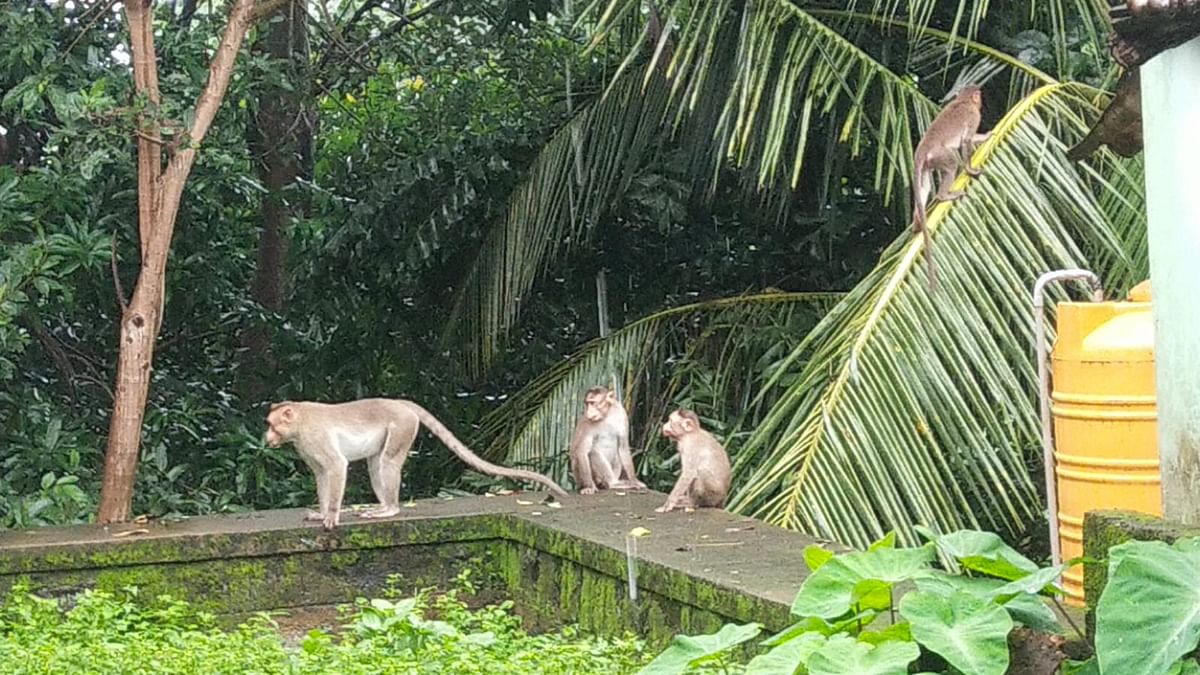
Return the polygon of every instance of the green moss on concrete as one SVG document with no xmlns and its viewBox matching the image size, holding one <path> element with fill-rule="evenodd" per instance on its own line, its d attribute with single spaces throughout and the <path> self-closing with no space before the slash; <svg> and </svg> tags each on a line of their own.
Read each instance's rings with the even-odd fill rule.
<svg viewBox="0 0 1200 675">
<path fill-rule="evenodd" d="M 618 623 L 622 611 L 616 590 L 616 585 L 612 578 L 593 573 L 583 575 L 577 621 L 583 628 L 605 635 L 615 635 L 621 632 Z"/>
<path fill-rule="evenodd" d="M 52 546 L 0 547 L 0 590 L 10 587 L 19 571 L 53 595 L 69 594 L 90 586 L 114 591 L 139 586 L 142 598 L 166 594 L 188 600 L 221 616 L 309 605 L 338 604 L 381 593 L 395 575 L 403 592 L 434 586 L 447 589 L 455 576 L 467 566 L 477 571 L 474 580 L 489 592 L 496 590 L 513 599 L 532 629 L 555 628 L 572 622 L 599 634 L 617 635 L 633 629 L 657 649 L 678 633 L 709 633 L 727 622 L 762 622 L 772 631 L 789 625 L 787 605 L 740 592 L 735 585 L 721 585 L 709 579 L 690 576 L 682 569 L 639 559 L 639 599 L 628 600 L 625 550 L 597 543 L 549 524 L 506 513 L 470 514 L 376 522 L 357 522 L 329 533 L 302 523 L 295 513 L 255 516 L 257 527 L 221 531 L 220 523 L 159 533 L 149 538 L 110 539 L 91 533 L 75 546 L 61 538 Z"/>
<path fill-rule="evenodd" d="M 1112 547 L 1130 540 L 1174 542 L 1182 538 L 1200 536 L 1200 528 L 1185 526 L 1157 517 L 1138 512 L 1107 510 L 1088 512 L 1085 516 L 1083 530 L 1084 556 L 1091 561 L 1084 564 L 1084 585 L 1085 601 L 1088 607 L 1087 622 L 1089 636 L 1093 626 L 1093 611 L 1106 584 L 1108 567 L 1108 551 Z"/>
<path fill-rule="evenodd" d="M 578 567 L 573 564 L 563 564 L 559 569 L 558 598 L 558 607 L 561 614 L 567 614 L 577 607 L 580 601 L 578 592 L 581 581 Z"/>
<path fill-rule="evenodd" d="M 378 548 L 395 545 L 395 541 L 372 530 L 361 527 L 351 530 L 346 537 L 346 542 L 351 546 L 357 548 Z"/>
<path fill-rule="evenodd" d="M 1083 531 L 1084 545 L 1084 555 L 1094 562 L 1085 563 L 1084 574 L 1085 597 L 1089 607 L 1093 607 L 1104 587 L 1107 576 L 1107 554 L 1110 547 L 1132 540 L 1173 542 L 1181 538 L 1200 536 L 1200 528 L 1183 526 L 1160 518 L 1136 512 L 1110 510 L 1089 512 L 1085 516 Z"/>
<path fill-rule="evenodd" d="M 335 552 L 330 557 L 330 563 L 334 569 L 342 570 L 350 568 L 356 565 L 360 560 L 360 554 L 356 551 L 350 551 L 348 552 Z"/>
</svg>

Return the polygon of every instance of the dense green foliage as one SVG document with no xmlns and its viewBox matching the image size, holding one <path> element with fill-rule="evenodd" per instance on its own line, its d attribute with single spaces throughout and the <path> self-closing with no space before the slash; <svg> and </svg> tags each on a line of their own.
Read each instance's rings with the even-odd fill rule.
<svg viewBox="0 0 1200 675">
<path fill-rule="evenodd" d="M 682 636 L 639 672 L 643 675 L 672 675 L 709 671 L 718 665 L 727 672 L 791 675 L 907 675 L 913 668 L 926 673 L 1004 674 L 1010 666 L 1009 631 L 1020 625 L 1051 634 L 1065 633 L 1043 597 L 1062 595 L 1054 584 L 1064 566 L 1040 568 L 990 533 L 962 531 L 940 536 L 925 532 L 932 540 L 919 548 L 894 548 L 894 535 L 879 541 L 868 551 L 835 555 L 813 544 L 804 553 L 813 574 L 805 580 L 791 608 L 796 624 L 760 642 L 762 653 L 742 664 L 731 650 L 759 636 L 759 624 L 727 625 L 712 635 Z M 1173 544 L 1131 541 L 1110 549 L 1108 582 L 1096 607 L 1095 656 L 1083 662 L 1063 662 L 1063 672 L 1075 675 L 1147 675 L 1200 673 L 1194 653 L 1200 642 L 1200 594 L 1195 585 L 1200 539 L 1186 539 Z M 951 574 L 932 565 L 938 553 L 962 566 L 963 574 Z M 870 628 L 879 617 L 892 618 L 885 629 Z M 1058 666 L 1057 661 L 1034 665 L 1037 672 Z"/>
<path fill-rule="evenodd" d="M 526 634 L 508 602 L 472 611 L 458 598 L 459 589 L 431 599 L 425 595 L 401 599 L 360 599 L 339 631 L 310 630 L 295 647 L 287 646 L 267 616 L 256 617 L 231 631 L 221 630 L 210 615 L 197 612 L 186 603 L 166 597 L 139 600 L 134 589 L 118 597 L 102 592 L 84 592 L 66 613 L 55 603 L 18 588 L 0 608 L 0 666 L 9 674 L 62 673 L 263 673 L 361 674 L 394 673 L 624 673 L 633 672 L 646 658 L 635 638 L 608 639 L 584 636 L 572 629 L 539 635 Z"/>
<path fill-rule="evenodd" d="M 563 95 L 565 67 L 572 66 L 575 108 L 597 98 L 614 66 L 610 59 L 586 57 L 552 22 L 496 12 L 505 3 L 481 3 L 423 17 L 419 32 L 394 31 L 351 63 L 314 28 L 319 119 L 311 181 L 289 188 L 311 200 L 311 213 L 290 227 L 289 301 L 279 314 L 262 310 L 249 295 L 262 191 L 245 141 L 257 84 L 285 77 L 260 55 L 243 53 L 232 87 L 188 184 L 168 272 L 166 318 L 157 351 L 134 510 L 159 514 L 299 505 L 311 500 L 312 481 L 288 448 L 268 450 L 260 442 L 265 401 L 246 395 L 242 335 L 250 326 L 269 325 L 277 364 L 264 399 L 291 397 L 333 400 L 368 395 L 408 396 L 421 401 L 469 440 L 472 423 L 535 375 L 555 364 L 597 332 L 592 277 L 602 267 L 609 271 L 614 326 L 688 300 L 780 285 L 795 288 L 845 287 L 868 267 L 887 234 L 870 224 L 871 198 L 845 205 L 837 227 L 825 222 L 800 239 L 763 225 L 766 216 L 731 183 L 712 202 L 692 193 L 685 170 L 688 159 L 670 142 L 656 144 L 604 218 L 612 226 L 593 237 L 594 249 L 567 256 L 554 281 L 537 289 L 501 362 L 483 378 L 471 378 L 441 336 L 457 284 L 483 236 L 545 140 L 570 117 Z M 7 130 L 0 175 L 0 526 L 22 526 L 87 520 L 94 510 L 115 365 L 117 304 L 108 256 L 114 236 L 121 290 L 127 293 L 138 267 L 131 100 L 121 15 L 19 1 L 0 7 L 0 37 L 0 61 L 0 126 Z M 180 119 L 204 80 L 205 41 L 220 31 L 223 16 L 199 12 L 186 25 L 164 13 L 158 45 L 166 119 Z M 405 494 L 430 495 L 462 471 L 436 443 L 409 461 Z M 675 396 L 693 398 L 712 378 L 695 358 Z M 366 481 L 354 471 L 348 500 L 369 500 Z M 810 317 L 783 334 L 801 334 L 813 323 Z M 683 236 L 697 225 L 713 236 Z"/>
<path fill-rule="evenodd" d="M 283 63 L 262 48 L 280 15 L 252 28 L 226 97 L 187 184 L 168 268 L 165 316 L 155 358 L 133 510 L 158 515 L 301 505 L 312 501 L 312 481 L 290 448 L 263 448 L 261 419 L 269 400 L 401 396 L 417 399 L 488 457 L 564 475 L 564 443 L 583 388 L 616 380 L 631 407 L 639 470 L 653 487 L 669 486 L 678 467 L 656 428 L 669 406 L 693 406 L 730 449 L 736 474 L 730 509 L 864 547 L 885 531 L 914 544 L 918 522 L 943 532 L 965 527 L 994 529 L 1011 542 L 1041 537 L 1037 434 L 1027 295 L 1035 276 L 1056 267 L 1091 267 L 1118 293 L 1146 274 L 1141 164 L 1102 151 L 1087 164 L 1068 163 L 1062 151 L 1086 130 L 1112 77 L 1096 3 L 975 3 L 926 0 L 873 6 L 776 0 L 662 0 L 672 44 L 653 45 L 642 0 L 570 4 L 464 0 L 395 6 L 349 0 L 299 4 L 305 48 Z M 0 8 L 0 527 L 87 520 L 93 514 L 112 395 L 118 311 L 138 270 L 134 147 L 139 114 L 164 120 L 169 145 L 200 91 L 229 3 L 156 3 L 161 109 L 132 94 L 123 17 L 106 6 L 18 1 Z M 924 245 L 908 233 L 910 155 L 919 130 L 960 76 L 985 80 L 985 127 L 996 131 L 974 158 L 985 173 L 969 182 L 968 198 L 930 212 L 942 272 L 937 293 L 924 288 Z M 423 440 L 405 472 L 405 497 L 481 484 L 435 442 Z M 263 178 L 262 124 L 296 139 L 299 179 L 272 193 Z M 282 231 L 282 263 L 261 262 L 268 203 L 296 205 Z M 607 279 L 609 337 L 598 341 L 597 279 Z M 276 99 L 298 99 L 313 112 L 268 120 Z M 283 298 L 269 302 L 253 286 L 264 271 L 282 282 Z M 363 471 L 353 471 L 348 502 L 371 499 Z"/>
</svg>

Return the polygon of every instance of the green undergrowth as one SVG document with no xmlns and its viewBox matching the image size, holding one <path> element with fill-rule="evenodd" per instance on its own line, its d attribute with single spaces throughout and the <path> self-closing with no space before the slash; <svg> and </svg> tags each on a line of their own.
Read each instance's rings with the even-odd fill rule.
<svg viewBox="0 0 1200 675">
<path fill-rule="evenodd" d="M 340 631 L 311 630 L 293 646 L 286 643 L 268 614 L 258 615 L 231 630 L 222 630 L 214 617 L 172 597 L 138 598 L 136 588 L 117 594 L 91 590 L 80 595 L 70 609 L 63 611 L 55 600 L 41 598 L 22 587 L 15 588 L 0 610 L 0 671 L 8 674 L 45 673 L 338 673 L 342 675 L 396 673 L 632 673 L 648 660 L 641 641 L 631 636 L 610 639 L 587 636 L 572 628 L 539 635 L 526 634 L 509 601 L 471 611 L 459 596 L 474 591 L 462 576 L 455 589 L 435 597 L 427 592 L 411 597 L 361 599 L 344 611 Z"/>
</svg>

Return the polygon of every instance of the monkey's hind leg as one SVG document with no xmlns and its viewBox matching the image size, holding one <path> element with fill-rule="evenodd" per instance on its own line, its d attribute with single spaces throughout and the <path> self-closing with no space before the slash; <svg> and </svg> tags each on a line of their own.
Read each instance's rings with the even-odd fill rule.
<svg viewBox="0 0 1200 675">
<path fill-rule="evenodd" d="M 596 486 L 600 489 L 606 490 L 615 487 L 618 482 L 618 476 L 610 462 L 611 458 L 596 450 L 592 450 L 589 454 L 589 459 L 592 475 Z"/>
<path fill-rule="evenodd" d="M 938 172 L 939 177 L 938 182 L 939 186 L 939 190 L 936 196 L 940 201 L 954 201 L 966 194 L 962 191 L 949 190 L 954 181 L 956 176 L 952 170 L 939 169 Z"/>
<path fill-rule="evenodd" d="M 378 506 L 361 513 L 360 517 L 368 519 L 386 518 L 398 515 L 401 511 L 399 496 L 403 466 L 417 430 L 415 425 L 407 438 L 404 432 L 395 433 L 389 429 L 381 452 L 367 460 L 372 487 L 379 502 Z"/>
</svg>

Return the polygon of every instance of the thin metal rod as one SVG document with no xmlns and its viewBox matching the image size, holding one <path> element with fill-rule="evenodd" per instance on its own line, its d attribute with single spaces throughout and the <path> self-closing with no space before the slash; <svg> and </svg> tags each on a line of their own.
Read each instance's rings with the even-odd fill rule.
<svg viewBox="0 0 1200 675">
<path fill-rule="evenodd" d="M 1038 377 L 1038 395 L 1040 407 L 1044 478 L 1046 493 L 1052 565 L 1062 564 L 1061 543 L 1059 539 L 1059 514 L 1050 404 L 1048 351 L 1044 319 L 1045 289 L 1048 284 L 1071 280 L 1086 281 L 1092 290 L 1091 301 L 1103 300 L 1103 289 L 1099 277 L 1091 271 L 1080 269 L 1066 269 L 1046 273 L 1039 277 L 1035 283 L 1032 291 L 1033 325 L 1035 336 Z"/>
<path fill-rule="evenodd" d="M 631 601 L 636 601 L 638 597 L 637 572 L 636 563 L 637 550 L 636 539 L 633 535 L 626 535 L 628 596 Z"/>
</svg>

